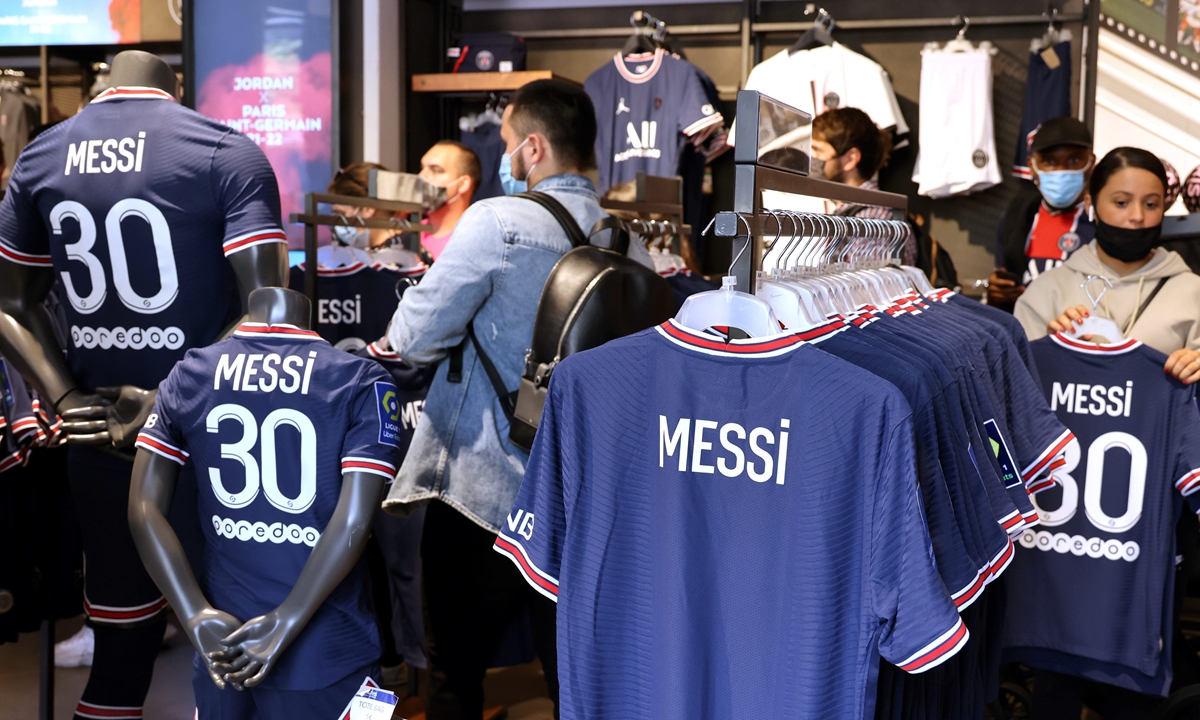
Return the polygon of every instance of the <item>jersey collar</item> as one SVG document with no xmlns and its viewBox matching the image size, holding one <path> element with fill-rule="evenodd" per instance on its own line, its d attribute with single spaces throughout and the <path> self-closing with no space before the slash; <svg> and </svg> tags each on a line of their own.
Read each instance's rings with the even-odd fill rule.
<svg viewBox="0 0 1200 720">
<path fill-rule="evenodd" d="M 653 54 L 653 59 L 648 69 L 640 74 L 630 71 L 623 56 L 618 52 L 614 57 L 614 62 L 620 75 L 629 82 L 639 84 L 649 81 L 657 72 L 663 63 L 664 50 L 658 47 Z M 648 53 L 644 55 L 637 55 L 629 56 L 641 59 L 651 59 Z"/>
<path fill-rule="evenodd" d="M 679 346 L 695 352 L 722 357 L 752 358 L 774 357 L 791 352 L 806 343 L 797 333 L 785 332 L 767 337 L 725 341 L 707 333 L 685 327 L 672 318 L 655 328 L 665 339 Z"/>
<path fill-rule="evenodd" d="M 272 324 L 252 322 L 242 322 L 233 334 L 239 337 L 258 338 L 272 337 L 277 338 L 286 337 L 300 339 L 309 339 L 322 340 L 321 336 L 317 332 L 306 330 L 290 324 Z"/>
<path fill-rule="evenodd" d="M 1121 343 L 1109 344 L 1088 343 L 1071 338 L 1061 333 L 1051 334 L 1053 341 L 1065 348 L 1081 353 L 1097 355 L 1112 355 L 1128 353 L 1142 346 L 1141 342 L 1135 339 L 1130 339 Z"/>
<path fill-rule="evenodd" d="M 107 89 L 92 100 L 93 103 L 116 99 L 163 99 L 177 101 L 172 94 L 157 88 L 134 86 L 120 86 Z"/>
</svg>

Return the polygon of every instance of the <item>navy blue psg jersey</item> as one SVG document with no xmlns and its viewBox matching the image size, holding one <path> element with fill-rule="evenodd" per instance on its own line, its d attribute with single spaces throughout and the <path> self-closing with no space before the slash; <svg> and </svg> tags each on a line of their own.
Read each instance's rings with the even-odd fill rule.
<svg viewBox="0 0 1200 720">
<path fill-rule="evenodd" d="M 225 256 L 262 243 L 287 242 L 280 228 L 280 202 L 275 176 L 264 154 L 247 137 L 179 105 L 165 92 L 148 88 L 115 88 L 103 93 L 74 117 L 42 133 L 21 153 L 0 210 L 0 255 L 11 262 L 53 269 L 61 288 L 68 325 L 67 360 L 82 389 L 127 384 L 155 388 L 188 349 L 212 344 L 239 316 L 240 304 L 234 273 Z"/>
<path fill-rule="evenodd" d="M 403 292 L 420 279 L 391 271 L 369 267 L 364 263 L 358 262 L 342 267 L 318 266 L 317 293 L 318 297 L 316 331 L 325 339 L 340 349 L 355 351 L 382 337 L 385 333 Z M 290 269 L 289 288 L 304 293 L 304 265 Z"/>
<path fill-rule="evenodd" d="M 788 334 L 727 343 L 671 322 L 569 357 L 556 370 L 529 463 L 512 512 L 496 540 L 496 549 L 513 560 L 535 589 L 556 601 L 561 713 L 564 718 L 871 718 L 879 656 L 910 672 L 920 672 L 948 660 L 967 640 L 967 632 L 938 576 L 917 485 L 911 411 L 895 387 Z"/>
<path fill-rule="evenodd" d="M 593 102 L 597 119 L 596 151 L 600 193 L 622 183 L 635 180 L 639 170 L 651 175 L 672 177 L 678 174 L 680 156 L 689 139 L 720 127 L 724 118 L 710 102 L 696 67 L 659 49 L 655 53 L 623 57 L 619 54 L 589 76 L 585 83 L 585 90 Z"/>
<path fill-rule="evenodd" d="M 426 397 L 437 366 L 414 366 L 401 359 L 397 353 L 386 346 L 386 338 L 382 338 L 354 351 L 357 356 L 371 359 L 380 364 L 388 373 L 397 389 L 400 412 L 400 460 L 405 457 L 417 425 L 422 416 Z"/>
<path fill-rule="evenodd" d="M 245 621 L 278 607 L 291 590 L 337 506 L 344 472 L 366 472 L 392 480 L 398 463 L 401 411 L 396 388 L 379 365 L 334 348 L 313 332 L 286 325 L 244 324 L 229 338 L 205 348 L 190 350 L 160 387 L 154 410 L 138 438 L 137 447 L 180 463 L 193 462 L 200 485 L 197 503 L 206 540 L 200 582 L 213 605 Z M 296 689 L 321 688 L 378 659 L 381 646 L 366 584 L 365 565 L 361 562 L 334 590 L 267 679 L 263 686 Z"/>
<path fill-rule="evenodd" d="M 1185 497 L 1200 488 L 1200 418 L 1195 401 L 1195 387 L 1179 384 L 1163 373 L 1166 356 L 1134 340 L 1099 346 L 1056 335 L 1032 342 L 1047 399 L 1063 423 L 1069 426 L 1077 439 L 1068 446 L 1065 465 L 1054 472 L 1060 487 L 1036 495 L 1042 525 L 1024 533 L 1009 576 L 1008 619 L 1004 640 L 1013 658 L 1032 665 L 1079 675 L 1144 692 L 1165 695 L 1170 682 L 1170 635 L 1175 525 Z"/>
</svg>

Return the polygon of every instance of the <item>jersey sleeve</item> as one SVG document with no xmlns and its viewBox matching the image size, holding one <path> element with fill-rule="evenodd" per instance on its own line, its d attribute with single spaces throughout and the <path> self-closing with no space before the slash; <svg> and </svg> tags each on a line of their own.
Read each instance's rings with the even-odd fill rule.
<svg viewBox="0 0 1200 720">
<path fill-rule="evenodd" d="M 966 645 L 969 634 L 939 577 L 916 483 L 912 420 L 908 419 L 893 427 L 881 458 L 872 517 L 871 581 L 873 606 L 884 627 L 879 646 L 880 656 L 909 673 L 920 673 L 942 664 Z"/>
<path fill-rule="evenodd" d="M 190 455 L 186 448 L 181 419 L 177 415 L 178 400 L 183 396 L 178 386 L 179 370 L 175 370 L 160 384 L 154 407 L 136 440 L 135 447 L 162 456 L 183 466 L 188 460 Z"/>
<path fill-rule="evenodd" d="M 1194 495 L 1200 488 L 1200 410 L 1197 405 L 1194 386 L 1188 386 L 1188 401 L 1177 403 L 1174 420 L 1176 453 L 1174 475 L 1176 488 L 1188 501 L 1193 510 L 1200 512 L 1200 495 Z"/>
<path fill-rule="evenodd" d="M 681 86 L 680 104 L 678 108 L 679 131 L 689 138 L 712 131 L 724 122 L 723 116 L 710 102 L 698 69 L 688 65 L 686 80 Z"/>
<path fill-rule="evenodd" d="M 562 553 L 566 532 L 564 477 L 567 471 L 559 418 L 562 402 L 561 383 L 552 382 L 523 480 L 513 507 L 493 546 L 496 551 L 512 560 L 524 578 L 536 591 L 557 602 Z"/>
<path fill-rule="evenodd" d="M 36 209 L 32 197 L 33 186 L 26 178 L 25 166 L 19 160 L 10 179 L 7 192 L 0 204 L 0 256 L 11 262 L 34 267 L 50 267 L 52 263 L 46 226 Z"/>
<path fill-rule="evenodd" d="M 288 242 L 282 229 L 280 198 L 276 176 L 265 154 L 247 137 L 231 131 L 221 141 L 214 153 L 212 179 L 215 197 L 225 217 L 223 252 L 227 256 L 246 248 L 266 243 Z"/>
<path fill-rule="evenodd" d="M 380 475 L 390 482 L 395 476 L 400 453 L 402 405 L 398 391 L 384 370 L 375 363 L 367 361 L 369 365 L 360 374 L 351 405 L 353 409 L 350 425 L 343 439 L 341 455 L 341 471 L 343 475 L 352 472 L 364 472 Z"/>
</svg>

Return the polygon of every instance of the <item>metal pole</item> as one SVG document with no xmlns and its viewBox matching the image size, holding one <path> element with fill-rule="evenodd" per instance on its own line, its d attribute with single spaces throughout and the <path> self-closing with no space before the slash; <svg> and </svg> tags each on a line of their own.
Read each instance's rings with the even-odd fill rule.
<svg viewBox="0 0 1200 720">
<path fill-rule="evenodd" d="M 316 327 L 317 323 L 318 302 L 317 289 L 317 226 L 305 223 L 305 260 L 304 283 L 305 293 L 310 301 L 313 315 L 310 319 L 310 327 Z M 312 216 L 317 214 L 318 204 L 313 193 L 305 193 L 305 214 Z"/>
<path fill-rule="evenodd" d="M 40 58 L 40 86 L 42 97 L 40 120 L 43 125 L 50 121 L 50 114 L 49 110 L 51 100 L 50 96 L 49 73 L 49 61 L 48 46 L 42 45 L 39 52 Z M 15 162 L 15 158 L 8 161 Z"/>
<path fill-rule="evenodd" d="M 55 641 L 55 621 L 51 619 L 42 619 L 40 634 L 39 680 L 39 720 L 54 720 L 55 653 L 54 649 Z M 57 584 L 58 577 L 51 577 L 47 580 L 52 584 Z M 56 612 L 57 608 L 50 606 L 51 613 Z"/>
<path fill-rule="evenodd" d="M 1082 50 L 1084 66 L 1081 71 L 1081 84 L 1079 118 L 1094 136 L 1096 95 L 1098 64 L 1098 52 L 1101 4 L 1100 0 L 1085 0 L 1085 13 Z"/>
</svg>

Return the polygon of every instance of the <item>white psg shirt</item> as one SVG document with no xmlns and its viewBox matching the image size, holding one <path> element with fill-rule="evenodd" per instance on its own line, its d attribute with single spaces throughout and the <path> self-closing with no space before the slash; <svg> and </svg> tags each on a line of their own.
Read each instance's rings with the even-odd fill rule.
<svg viewBox="0 0 1200 720">
<path fill-rule="evenodd" d="M 921 195 L 937 198 L 980 191 L 1003 182 L 996 156 L 992 100 L 992 75 L 990 54 L 985 50 L 961 53 L 926 48 L 922 53 L 919 137 L 919 152 L 912 178 Z"/>
<path fill-rule="evenodd" d="M 785 50 L 763 61 L 750 72 L 745 89 L 758 91 L 815 117 L 824 111 L 843 107 L 861 108 L 880 129 L 894 127 L 896 136 L 907 134 L 909 129 L 902 115 L 889 76 L 878 63 L 838 43 L 829 46 L 823 46 L 790 54 Z M 731 129 L 731 140 L 736 133 Z"/>
</svg>

